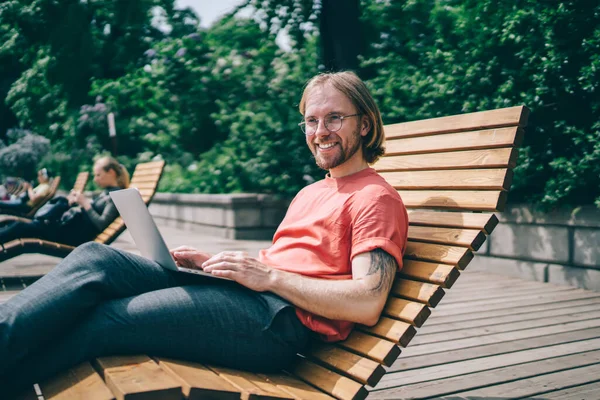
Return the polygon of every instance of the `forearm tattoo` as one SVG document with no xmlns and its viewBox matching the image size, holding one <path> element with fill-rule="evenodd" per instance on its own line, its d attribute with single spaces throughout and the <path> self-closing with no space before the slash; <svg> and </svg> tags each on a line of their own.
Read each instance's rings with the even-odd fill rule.
<svg viewBox="0 0 600 400">
<path fill-rule="evenodd" d="M 389 292 L 394 280 L 395 275 L 398 269 L 398 265 L 394 257 L 393 257 L 383 250 L 379 248 L 377 248 L 370 252 L 371 261 L 369 271 L 367 272 L 367 276 L 372 275 L 377 275 L 379 279 L 375 287 L 371 288 L 373 292 Z"/>
</svg>

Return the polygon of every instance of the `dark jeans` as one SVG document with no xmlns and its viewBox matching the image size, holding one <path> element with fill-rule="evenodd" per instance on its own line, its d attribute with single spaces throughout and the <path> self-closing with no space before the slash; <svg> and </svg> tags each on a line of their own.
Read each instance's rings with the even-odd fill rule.
<svg viewBox="0 0 600 400">
<path fill-rule="evenodd" d="M 4 226 L 0 227 L 0 245 L 19 238 L 35 238 L 52 240 L 53 236 L 51 231 L 48 226 L 39 221 L 34 220 L 30 222 L 25 222 L 19 221 L 11 222 Z"/>
<path fill-rule="evenodd" d="M 31 207 L 25 202 L 19 199 L 20 200 L 10 200 L 0 201 L 0 214 L 4 214 L 17 215 L 25 213 L 31 210 Z"/>
<path fill-rule="evenodd" d="M 0 227 L 0 245 L 19 238 L 34 238 L 48 240 L 66 244 L 76 246 L 91 240 L 98 234 L 92 226 L 90 222 L 82 219 L 76 224 L 66 225 L 61 225 L 58 221 L 47 223 L 37 220 L 33 220 L 30 222 L 17 221 L 8 223 L 7 225 Z"/>
<path fill-rule="evenodd" d="M 88 243 L 79 247 L 48 274 L 0 306 L 0 393 L 6 394 L 52 376 L 67 368 L 94 357 L 123 354 L 145 354 L 218 364 L 223 366 L 255 371 L 273 371 L 283 368 L 295 359 L 296 354 L 307 347 L 310 331 L 298 320 L 291 304 L 273 294 L 254 292 L 236 283 L 166 270 L 153 261 L 103 245 Z"/>
</svg>

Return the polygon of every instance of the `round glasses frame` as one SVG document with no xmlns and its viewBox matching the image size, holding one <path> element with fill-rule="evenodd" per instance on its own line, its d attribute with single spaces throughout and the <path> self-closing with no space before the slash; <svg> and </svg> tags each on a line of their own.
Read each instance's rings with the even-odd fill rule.
<svg viewBox="0 0 600 400">
<path fill-rule="evenodd" d="M 346 116 L 336 114 L 325 117 L 324 122 L 324 126 L 328 131 L 333 133 L 339 131 L 342 127 L 344 119 L 348 118 L 363 115 L 359 113 L 355 113 L 357 114 L 345 115 Z M 311 136 L 315 134 L 318 129 L 319 124 L 321 120 L 320 119 L 316 119 L 309 124 L 306 120 L 299 123 L 298 125 L 306 136 Z M 338 124 L 339 122 L 339 127 L 332 129 L 330 126 L 333 124 Z M 332 120 L 331 117 L 337 117 L 337 120 Z M 311 125 L 314 124 L 314 126 Z"/>
</svg>

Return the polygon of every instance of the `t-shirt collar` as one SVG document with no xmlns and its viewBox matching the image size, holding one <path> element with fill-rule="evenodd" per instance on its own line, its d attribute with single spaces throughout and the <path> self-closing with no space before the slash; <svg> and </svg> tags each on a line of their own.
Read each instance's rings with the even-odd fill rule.
<svg viewBox="0 0 600 400">
<path fill-rule="evenodd" d="M 372 167 L 368 167 L 355 173 L 338 178 L 332 178 L 328 172 L 325 176 L 324 182 L 328 187 L 335 188 L 340 188 L 347 183 L 370 175 L 376 174 L 376 171 Z"/>
</svg>

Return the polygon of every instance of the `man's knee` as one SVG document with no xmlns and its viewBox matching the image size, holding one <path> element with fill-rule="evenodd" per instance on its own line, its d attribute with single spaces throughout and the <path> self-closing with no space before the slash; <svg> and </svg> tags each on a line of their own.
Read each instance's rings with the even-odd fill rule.
<svg viewBox="0 0 600 400">
<path fill-rule="evenodd" d="M 117 250 L 109 246 L 94 242 L 87 242 L 77 247 L 64 261 L 64 263 L 68 263 L 80 267 L 92 270 L 99 269 L 106 271 L 113 263 L 109 262 L 112 256 L 113 258 Z"/>
</svg>

